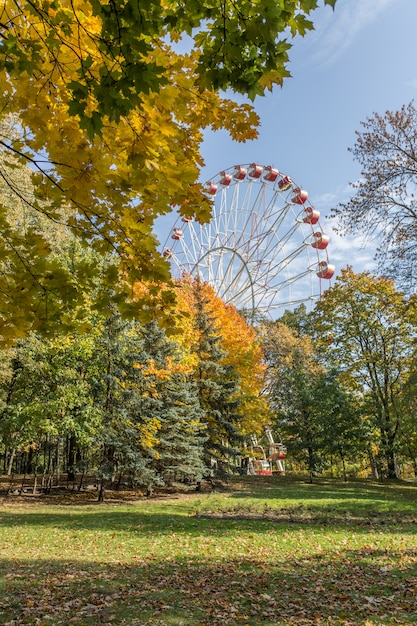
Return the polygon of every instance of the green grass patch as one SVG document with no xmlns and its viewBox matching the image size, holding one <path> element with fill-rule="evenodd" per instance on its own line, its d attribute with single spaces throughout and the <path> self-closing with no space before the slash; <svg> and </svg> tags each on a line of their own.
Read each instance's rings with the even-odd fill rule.
<svg viewBox="0 0 417 626">
<path fill-rule="evenodd" d="M 323 624 L 370 625 L 417 624 L 417 489 L 412 483 L 378 484 L 366 481 L 349 483 L 327 480 L 311 484 L 287 477 L 248 478 L 236 480 L 218 491 L 122 502 L 94 503 L 43 503 L 42 498 L 9 498 L 3 501 L 0 518 L 0 547 L 1 551 L 0 608 L 2 624 L 77 625 L 122 624 L 155 626 L 292 625 Z"/>
</svg>

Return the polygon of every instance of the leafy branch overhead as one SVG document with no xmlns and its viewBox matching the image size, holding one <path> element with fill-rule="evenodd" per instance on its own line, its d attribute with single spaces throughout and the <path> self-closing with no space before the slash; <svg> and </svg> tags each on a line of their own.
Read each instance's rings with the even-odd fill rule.
<svg viewBox="0 0 417 626">
<path fill-rule="evenodd" d="M 0 199 L 0 212 L 8 229 L 10 208 L 23 199 L 9 172 L 21 166 L 31 177 L 31 192 L 22 200 L 25 220 L 41 214 L 78 238 L 84 246 L 102 256 L 110 255 L 113 261 L 109 290 L 116 284 L 121 301 L 128 301 L 132 286 L 137 280 L 169 281 L 168 263 L 160 254 L 154 230 L 155 220 L 177 206 L 182 216 L 193 216 L 203 223 L 211 218 L 211 202 L 199 180 L 203 159 L 200 152 L 204 129 L 226 130 L 235 142 L 257 138 L 259 119 L 250 103 L 237 103 L 219 92 L 229 88 L 253 97 L 281 83 L 288 74 L 286 66 L 289 44 L 284 37 L 304 34 L 312 26 L 308 18 L 319 2 L 311 0 L 221 2 L 128 0 L 102 3 L 97 0 L 6 0 L 0 4 L 0 167 L 6 193 Z M 41 236 L 26 255 L 25 275 L 30 258 L 43 259 Z M 46 291 L 40 264 L 37 275 L 28 277 L 37 294 Z M 64 309 L 69 300 L 56 284 L 54 290 Z M 0 255 L 7 256 L 10 246 L 0 240 Z M 47 326 L 51 310 L 48 304 L 43 320 Z M 15 329 L 31 326 L 21 319 Z M 32 313 L 37 310 L 36 297 L 31 302 Z M 24 282 L 18 275 L 8 284 Z"/>
<path fill-rule="evenodd" d="M 165 41 L 178 42 L 189 38 L 196 58 L 197 84 L 201 91 L 230 88 L 251 98 L 264 93 L 266 85 L 279 84 L 289 75 L 287 68 L 289 44 L 286 34 L 302 36 L 314 27 L 308 15 L 318 7 L 318 0 L 286 0 L 282 3 L 271 0 L 246 0 L 239 2 L 212 0 L 203 3 L 198 0 L 166 0 L 162 2 L 127 0 L 116 3 L 104 3 L 97 0 L 70 2 L 33 0 L 29 2 L 6 2 L 2 14 L 3 35 L 0 44 L 3 60 L 0 67 L 16 77 L 23 72 L 35 73 L 47 83 L 53 82 L 53 73 L 67 76 L 68 103 L 71 115 L 79 115 L 92 134 L 100 129 L 104 116 L 116 122 L 142 103 L 144 95 L 156 91 L 172 80 L 170 66 L 155 57 L 155 50 Z M 324 0 L 325 4 L 334 6 L 336 0 Z"/>
</svg>

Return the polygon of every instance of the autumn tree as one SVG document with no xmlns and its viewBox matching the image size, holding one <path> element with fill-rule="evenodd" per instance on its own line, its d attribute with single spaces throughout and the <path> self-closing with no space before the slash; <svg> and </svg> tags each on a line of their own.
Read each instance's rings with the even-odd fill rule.
<svg viewBox="0 0 417 626">
<path fill-rule="evenodd" d="M 86 329 L 90 325 L 87 321 L 91 308 L 105 310 L 109 303 L 109 286 L 115 287 L 117 280 L 117 266 L 111 254 L 103 254 L 84 245 L 64 223 L 67 210 L 60 208 L 54 217 L 49 213 L 50 205 L 38 199 L 32 182 L 32 169 L 12 155 L 5 159 L 4 150 L 0 151 L 0 288 L 2 296 L 0 304 L 0 342 L 6 345 L 18 337 L 23 337 L 31 330 L 51 335 L 57 332 L 61 334 L 69 329 Z M 0 133 L 14 133 L 13 119 L 0 119 Z"/>
<path fill-rule="evenodd" d="M 349 384 L 351 390 L 360 395 L 365 412 L 372 416 L 373 422 L 379 434 L 379 447 L 381 462 L 386 475 L 391 478 L 397 477 L 396 454 L 402 416 L 401 401 L 404 384 L 410 371 L 413 340 L 415 330 L 410 322 L 407 302 L 403 294 L 395 289 L 393 281 L 373 276 L 367 272 L 356 274 L 349 268 L 343 270 L 334 287 L 328 291 L 317 305 L 315 315 L 318 331 L 321 337 L 332 336 L 331 344 L 327 346 L 328 356 L 344 372 L 345 384 Z"/>
<path fill-rule="evenodd" d="M 214 329 L 218 336 L 218 343 L 223 353 L 220 364 L 233 368 L 238 376 L 239 382 L 238 388 L 240 420 L 239 429 L 240 434 L 261 434 L 264 426 L 271 422 L 271 412 L 264 393 L 266 366 L 257 332 L 239 313 L 234 306 L 225 304 L 215 293 L 214 289 L 207 283 L 200 283 L 192 278 L 184 276 L 177 284 L 177 319 L 175 320 L 176 330 L 171 329 L 183 352 L 183 359 L 195 370 L 198 366 L 198 356 L 194 350 L 198 345 L 195 321 L 198 311 L 196 300 L 197 292 L 204 298 L 206 313 L 210 316 Z"/>
<path fill-rule="evenodd" d="M 303 35 L 314 27 L 307 16 L 319 6 L 316 0 L 287 0 L 279 5 L 270 0 L 244 1 L 238 7 L 233 4 L 223 4 L 216 0 L 186 6 L 176 0 L 163 3 L 141 2 L 126 0 L 117 4 L 104 4 L 94 0 L 31 2 L 6 0 L 1 13 L 2 36 L 1 49 L 3 61 L 0 69 L 6 69 L 11 80 L 23 72 L 40 76 L 43 83 L 57 89 L 52 80 L 67 77 L 67 93 L 65 97 L 72 115 L 77 114 L 84 126 L 88 122 L 94 131 L 101 130 L 104 117 L 116 120 L 142 104 L 144 95 L 158 90 L 172 79 L 169 62 L 155 53 L 163 40 L 175 43 L 187 37 L 195 56 L 196 83 L 202 91 L 229 88 L 253 98 L 274 84 L 281 84 L 289 74 L 287 68 L 289 44 L 287 30 L 292 36 Z M 334 5 L 336 0 L 324 0 L 325 4 Z"/>
<path fill-rule="evenodd" d="M 199 151 L 202 127 L 228 128 L 233 138 L 239 140 L 256 137 L 257 116 L 246 103 L 239 106 L 213 92 L 202 95 L 194 85 L 194 65 L 191 58 L 168 53 L 162 44 L 156 53 L 169 58 L 169 66 L 175 78 L 158 92 L 148 94 L 139 111 L 135 109 L 117 122 L 107 120 L 99 134 L 90 139 L 87 130 L 80 127 L 78 118 L 68 114 L 68 103 L 60 101 L 67 92 L 66 78 L 59 74 L 53 78 L 53 86 L 49 89 L 37 81 L 38 74 L 21 74 L 15 86 L 11 84 L 1 92 L 0 98 L 8 92 L 1 104 L 3 113 L 18 114 L 13 130 L 0 136 L 0 161 L 7 166 L 15 169 L 17 159 L 31 176 L 33 192 L 29 195 L 7 175 L 8 171 L 4 168 L 4 182 L 9 192 L 7 202 L 2 202 L 0 214 L 4 216 L 4 233 L 8 234 L 9 221 L 7 216 L 10 204 L 20 201 L 35 214 L 41 214 L 70 231 L 85 245 L 103 255 L 113 256 L 113 271 L 104 273 L 103 278 L 114 293 L 121 311 L 136 309 L 131 297 L 132 284 L 139 280 L 169 280 L 169 266 L 158 250 L 159 243 L 153 232 L 153 225 L 157 217 L 171 211 L 177 204 L 185 214 L 198 214 L 201 220 L 209 220 L 211 206 L 210 201 L 197 181 L 202 160 Z M 15 323 L 8 335 L 23 333 L 37 323 L 30 318 L 32 312 L 42 311 L 43 294 L 51 295 L 58 289 L 63 276 L 51 281 L 55 273 L 49 270 L 49 250 L 44 237 L 33 232 L 23 255 L 13 254 L 9 269 L 8 293 L 26 277 L 33 257 L 33 270 L 36 280 L 29 274 L 30 306 L 20 306 L 20 315 L 12 308 L 9 317 Z M 49 325 L 53 323 L 52 308 L 49 308 Z M 0 77 L 9 80 L 9 73 L 4 70 Z M 9 253 L 9 246 L 5 246 L 3 256 Z M 43 70 L 49 75 L 53 68 Z"/>
<path fill-rule="evenodd" d="M 299 306 L 292 310 L 286 310 L 283 314 L 279 319 L 280 322 L 297 333 L 299 335 L 306 335 L 311 334 L 312 326 L 311 316 L 308 314 L 307 309 L 304 303 L 299 305 Z"/>
<path fill-rule="evenodd" d="M 240 411 L 242 416 L 239 428 L 241 434 L 261 434 L 265 425 L 269 424 L 271 420 L 271 411 L 264 393 L 266 372 L 266 365 L 261 345 L 256 329 L 243 318 L 234 306 L 225 304 L 215 293 L 212 287 L 207 284 L 202 284 L 201 289 L 207 300 L 208 309 L 214 318 L 214 323 L 220 335 L 220 345 L 225 354 L 222 360 L 223 365 L 235 368 L 239 381 L 239 389 Z"/>
<path fill-rule="evenodd" d="M 325 367 L 319 362 L 310 336 L 300 334 L 279 321 L 264 327 L 262 331 L 263 349 L 268 363 L 267 387 L 271 405 L 275 413 L 275 425 L 293 457 L 305 464 L 308 470 L 311 482 L 315 472 L 323 467 L 323 427 L 319 400 L 318 385 L 326 374 Z"/>
<path fill-rule="evenodd" d="M 158 243 L 153 231 L 154 220 L 178 205 L 182 215 L 195 215 L 203 221 L 209 219 L 211 204 L 198 180 L 203 161 L 199 150 L 205 128 L 226 129 L 236 141 L 256 138 L 258 119 L 252 107 L 222 97 L 217 90 L 230 87 L 251 97 L 282 82 L 287 73 L 287 33 L 302 35 L 313 26 L 307 15 L 318 6 L 315 0 L 286 0 L 284 4 L 263 0 L 236 5 L 219 2 L 184 4 L 173 1 L 158 3 L 127 0 L 115 4 L 84 0 L 23 1 L 5 0 L 0 10 L 0 112 L 16 117 L 15 131 L 0 134 L 1 160 L 17 159 L 30 167 L 35 193 L 29 203 L 39 212 L 71 229 L 84 243 L 102 253 L 111 253 L 117 258 L 117 281 L 111 276 L 111 288 L 118 292 L 120 308 L 130 301 L 130 287 L 136 280 L 168 279 L 168 265 L 158 252 Z M 43 258 L 43 240 L 34 238 L 28 256 Z M 183 37 L 192 44 L 185 53 L 177 44 Z M 16 334 L 27 326 L 24 319 L 16 323 Z M 48 268 L 39 267 L 38 279 L 46 273 Z M 335 0 L 323 0 L 333 6 Z"/>
<path fill-rule="evenodd" d="M 417 113 L 414 103 L 412 102 L 397 111 L 388 111 L 383 115 L 375 113 L 362 124 L 363 130 L 357 133 L 357 140 L 351 151 L 355 160 L 359 163 L 362 169 L 360 179 L 351 185 L 355 193 L 349 201 L 338 206 L 332 213 L 337 219 L 339 232 L 347 234 L 361 233 L 378 244 L 377 258 L 381 269 L 388 273 L 403 288 L 408 292 L 413 291 L 417 285 L 417 276 L 414 269 L 417 258 L 417 200 L 416 196 L 417 180 Z"/>
</svg>

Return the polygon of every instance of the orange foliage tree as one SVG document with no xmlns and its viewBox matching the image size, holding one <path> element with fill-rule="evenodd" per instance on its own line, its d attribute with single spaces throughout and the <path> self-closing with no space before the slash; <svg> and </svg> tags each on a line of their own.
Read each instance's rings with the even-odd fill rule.
<svg viewBox="0 0 417 626">
<path fill-rule="evenodd" d="M 200 284 L 201 291 L 208 303 L 209 313 L 213 318 L 220 337 L 220 346 L 225 353 L 223 360 L 223 364 L 234 368 L 240 380 L 239 385 L 240 400 L 243 413 L 241 425 L 242 434 L 261 433 L 264 425 L 270 423 L 271 415 L 266 398 L 263 394 L 265 386 L 265 378 L 266 366 L 261 348 L 254 328 L 243 318 L 239 314 L 234 306 L 225 304 L 215 293 L 212 287 L 208 283 Z M 177 322 L 177 341 L 181 346 L 184 354 L 184 358 L 189 364 L 191 369 L 196 363 L 198 357 L 191 351 L 197 337 L 193 319 L 195 312 L 195 299 L 196 281 L 189 277 L 185 277 L 177 284 L 177 293 L 178 301 L 177 312 L 179 316 Z"/>
</svg>

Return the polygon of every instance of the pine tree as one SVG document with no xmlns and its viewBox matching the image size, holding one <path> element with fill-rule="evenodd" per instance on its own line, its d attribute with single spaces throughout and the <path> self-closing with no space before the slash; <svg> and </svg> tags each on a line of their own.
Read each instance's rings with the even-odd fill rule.
<svg viewBox="0 0 417 626">
<path fill-rule="evenodd" d="M 238 426 L 241 419 L 239 392 L 239 378 L 234 367 L 224 365 L 222 361 L 225 353 L 220 346 L 221 337 L 216 329 L 213 317 L 208 308 L 208 303 L 201 289 L 201 285 L 197 280 L 195 288 L 195 299 L 196 307 L 195 326 L 197 333 L 197 341 L 195 349 L 198 359 L 198 364 L 196 370 L 196 378 L 200 403 L 201 407 L 204 411 L 204 420 L 206 424 L 205 460 L 207 468 L 217 464 L 221 468 L 224 463 L 228 463 L 237 453 L 236 444 L 242 440 L 238 430 Z"/>
<path fill-rule="evenodd" d="M 157 397 L 159 404 L 158 414 L 159 426 L 157 435 L 158 441 L 155 447 L 152 466 L 164 483 L 169 484 L 174 480 L 200 481 L 204 472 L 203 455 L 204 428 L 201 422 L 203 412 L 200 408 L 196 385 L 189 373 L 180 363 L 177 344 L 166 339 L 165 332 L 153 322 L 142 328 L 142 353 L 138 356 L 142 364 L 148 368 L 148 386 L 152 386 L 153 395 Z"/>
<path fill-rule="evenodd" d="M 154 321 L 144 327 L 136 323 L 122 322 L 119 316 L 109 319 L 103 345 L 106 362 L 106 372 L 102 382 L 102 391 L 106 417 L 106 427 L 103 434 L 103 457 L 101 465 L 102 485 L 106 479 L 128 480 L 130 484 L 145 486 L 149 493 L 156 486 L 173 480 L 187 478 L 199 481 L 203 472 L 201 412 L 194 383 L 189 381 L 178 360 L 175 343 L 166 339 L 165 334 Z"/>
</svg>

